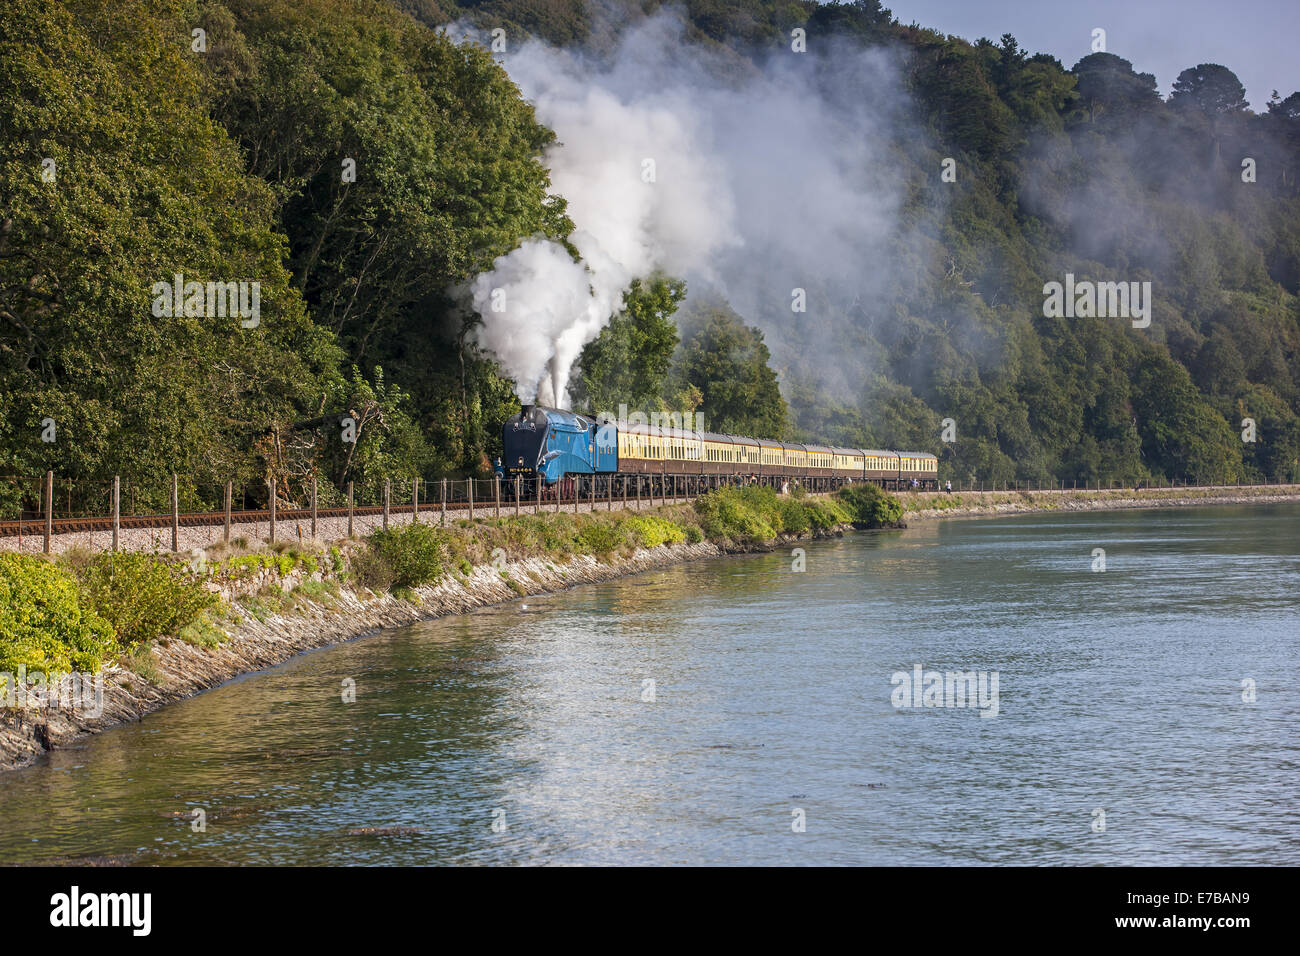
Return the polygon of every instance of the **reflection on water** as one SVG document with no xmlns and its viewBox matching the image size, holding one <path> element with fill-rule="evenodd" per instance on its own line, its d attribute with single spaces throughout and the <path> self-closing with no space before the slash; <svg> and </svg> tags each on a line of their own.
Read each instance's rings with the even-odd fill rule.
<svg viewBox="0 0 1300 956">
<path fill-rule="evenodd" d="M 0 850 L 6 863 L 110 857 L 146 864 L 431 863 L 1300 863 L 1297 764 L 1300 507 L 1278 506 L 1053 515 L 927 523 L 901 534 L 859 535 L 807 546 L 807 572 L 793 573 L 788 552 L 703 562 L 407 628 L 309 655 L 228 685 L 0 778 Z M 970 709 L 893 709 L 890 676 L 919 664 L 928 669 L 998 671 L 1001 714 L 989 720 Z M 1090 572 L 1096 547 L 1106 549 L 1107 572 Z M 357 681 L 356 703 L 341 700 L 346 678 Z M 1256 683 L 1256 703 L 1241 700 L 1246 677 Z M 207 814 L 203 833 L 191 827 L 194 807 Z M 1105 833 L 1092 832 L 1096 809 L 1105 810 Z M 794 811 L 803 810 L 806 832 L 793 832 Z"/>
</svg>

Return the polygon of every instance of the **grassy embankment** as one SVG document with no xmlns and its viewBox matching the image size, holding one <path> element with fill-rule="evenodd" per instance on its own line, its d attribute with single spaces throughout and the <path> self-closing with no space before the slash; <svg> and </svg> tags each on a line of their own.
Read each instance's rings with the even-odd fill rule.
<svg viewBox="0 0 1300 956">
<path fill-rule="evenodd" d="M 55 560 L 30 555 L 0 554 L 0 673 L 94 671 L 114 661 L 150 679 L 149 643 L 177 639 L 206 648 L 220 645 L 247 614 L 259 620 L 290 611 L 304 600 L 329 605 L 344 585 L 358 592 L 386 592 L 419 603 L 414 589 L 456 575 L 466 580 L 476 566 L 495 565 L 514 590 L 523 593 L 506 570 L 508 563 L 534 557 L 559 565 L 584 554 L 612 563 L 642 549 L 687 542 L 711 541 L 727 551 L 751 550 L 782 538 L 828 532 L 840 526 L 879 527 L 898 522 L 903 510 L 893 497 L 863 485 L 829 497 L 779 496 L 764 488 L 729 488 L 710 493 L 690 504 L 659 508 L 653 513 L 619 511 L 458 520 L 445 529 L 425 523 L 400 525 L 362 539 L 322 548 L 277 546 L 269 551 L 249 550 L 243 540 L 211 549 L 200 564 L 159 554 L 70 552 Z M 259 579 L 268 583 L 227 603 L 219 596 Z"/>
</svg>

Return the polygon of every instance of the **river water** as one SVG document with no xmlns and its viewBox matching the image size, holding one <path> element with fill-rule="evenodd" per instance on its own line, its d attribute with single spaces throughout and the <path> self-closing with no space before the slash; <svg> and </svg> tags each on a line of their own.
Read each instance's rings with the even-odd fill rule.
<svg viewBox="0 0 1300 956">
<path fill-rule="evenodd" d="M 298 657 L 47 757 L 37 766 L 0 776 L 0 860 L 13 864 L 111 858 L 139 864 L 597 864 L 1300 864 L 1300 505 L 1067 514 L 927 522 L 901 533 L 857 534 L 807 545 L 802 573 L 790 551 L 705 561 L 406 628 Z M 916 668 L 986 675 L 984 705 L 895 707 Z M 356 702 L 343 701 L 345 680 L 356 681 Z"/>
</svg>

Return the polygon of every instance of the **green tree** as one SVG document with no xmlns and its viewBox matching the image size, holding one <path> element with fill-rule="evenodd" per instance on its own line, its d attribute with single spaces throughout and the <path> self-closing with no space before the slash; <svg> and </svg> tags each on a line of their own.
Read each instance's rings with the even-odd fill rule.
<svg viewBox="0 0 1300 956">
<path fill-rule="evenodd" d="M 189 28 L 174 8 L 136 0 L 110 4 L 100 0 L 16 0 L 0 10 L 0 403 L 11 426 L 0 449 L 0 472 L 33 474 L 49 468 L 77 479 L 99 505 L 107 479 L 116 472 L 136 485 L 138 506 L 161 506 L 172 470 L 185 476 L 184 496 L 265 475 L 253 449 L 258 435 L 308 408 L 340 356 L 328 333 L 312 324 L 283 264 L 284 240 L 276 228 L 274 195 L 265 183 L 245 172 L 239 150 L 207 115 L 199 58 L 189 52 Z M 233 310 L 191 309 L 155 315 L 156 283 L 171 283 L 178 272 L 187 281 L 260 283 L 260 317 L 247 326 Z M 55 442 L 41 441 L 43 420 L 55 423 Z"/>
<path fill-rule="evenodd" d="M 1098 52 L 1082 58 L 1071 70 L 1076 75 L 1079 104 L 1087 114 L 1089 122 L 1095 122 L 1098 117 L 1106 114 L 1124 116 L 1137 112 L 1153 109 L 1161 105 L 1154 74 L 1135 72 L 1130 61 L 1110 53 Z"/>
<path fill-rule="evenodd" d="M 775 373 L 769 366 L 770 353 L 759 330 L 747 326 L 730 308 L 719 302 L 713 301 L 692 308 L 683 328 L 683 341 L 675 360 L 674 375 L 679 386 L 688 386 L 698 390 L 702 400 L 701 411 L 709 430 L 780 439 L 786 434 L 788 413 Z"/>
<path fill-rule="evenodd" d="M 641 412 L 658 411 L 665 400 L 669 368 L 680 338 L 671 317 L 686 294 L 685 284 L 679 280 L 658 276 L 647 281 L 635 280 L 624 297 L 623 309 L 582 352 L 578 361 L 574 393 L 575 405 L 593 413 L 617 414 L 620 404 Z"/>
<path fill-rule="evenodd" d="M 1138 363 L 1134 376 L 1133 408 L 1142 442 L 1143 453 L 1153 471 L 1206 483 L 1240 480 L 1242 473 L 1241 444 L 1223 419 L 1198 394 L 1185 369 L 1167 357 L 1154 352 Z"/>
<path fill-rule="evenodd" d="M 1244 87 L 1234 73 L 1226 67 L 1216 64 L 1200 64 L 1194 67 L 1183 70 L 1173 84 L 1169 101 L 1174 107 L 1195 109 L 1210 117 L 1239 114 L 1248 108 Z"/>
<path fill-rule="evenodd" d="M 409 392 L 417 423 L 444 451 L 448 467 L 478 469 L 498 427 L 499 396 L 506 387 L 492 364 L 474 351 L 466 331 L 477 317 L 464 316 L 448 290 L 485 269 L 529 235 L 563 238 L 571 228 L 562 199 L 548 194 L 549 176 L 540 154 L 554 139 L 488 51 L 423 27 L 377 0 L 230 0 L 230 44 L 247 51 L 246 57 L 211 60 L 214 113 L 244 149 L 251 171 L 271 184 L 286 235 L 293 278 L 317 321 L 338 335 L 351 360 L 365 368 L 378 363 Z"/>
</svg>

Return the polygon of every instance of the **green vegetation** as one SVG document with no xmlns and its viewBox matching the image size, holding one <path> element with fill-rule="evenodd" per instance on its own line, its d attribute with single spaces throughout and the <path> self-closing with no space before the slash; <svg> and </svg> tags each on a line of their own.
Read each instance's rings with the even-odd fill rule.
<svg viewBox="0 0 1300 956">
<path fill-rule="evenodd" d="M 195 621 L 201 612 L 216 602 L 216 597 L 201 586 L 182 566 L 146 554 L 123 552 L 98 554 L 79 574 L 82 593 L 96 613 L 111 624 L 120 645 L 129 646 L 173 634 Z"/>
<path fill-rule="evenodd" d="M 834 499 L 797 498 L 790 496 L 780 496 L 770 488 L 757 486 L 719 489 L 697 498 L 694 505 L 703 535 L 712 541 L 748 546 L 772 541 L 782 534 L 802 534 L 811 528 L 826 529 L 852 521 L 852 516 Z"/>
<path fill-rule="evenodd" d="M 318 581 L 308 579 L 302 582 L 295 590 L 294 594 L 300 594 L 304 597 L 317 603 L 326 604 L 332 603 L 340 597 L 341 591 L 337 581 L 330 579 Z"/>
<path fill-rule="evenodd" d="M 781 395 L 776 374 L 769 366 L 770 354 L 761 332 L 748 326 L 724 301 L 706 301 L 692 307 L 681 316 L 682 344 L 676 356 L 672 380 L 680 393 L 699 396 L 699 401 L 710 417 L 707 428 L 721 432 L 779 438 L 788 434 L 788 409 Z"/>
<path fill-rule="evenodd" d="M 205 613 L 201 613 L 195 620 L 181 628 L 177 633 L 177 637 L 184 642 L 197 646 L 209 649 L 215 648 L 228 639 L 229 635 Z"/>
<path fill-rule="evenodd" d="M 91 554 L 72 550 L 54 562 L 42 556 L 0 554 L 0 670 L 13 672 L 20 663 L 30 671 L 91 670 L 118 659 L 147 678 L 135 665 L 150 661 L 146 647 L 169 636 L 205 648 L 216 647 L 230 636 L 223 625 L 239 626 L 242 619 L 223 606 L 204 583 L 213 578 L 235 583 L 264 568 L 282 575 L 315 566 L 313 555 L 293 553 L 239 555 L 195 569 L 164 556 L 127 552 Z M 243 602 L 250 616 L 263 621 L 290 606 L 281 588 L 270 585 Z M 306 581 L 301 588 L 305 596 L 323 600 L 339 594 L 337 583 Z"/>
<path fill-rule="evenodd" d="M 112 626 L 96 613 L 79 589 L 77 579 L 72 572 L 41 558 L 0 553 L 0 672 L 16 675 L 20 666 L 30 673 L 79 670 L 97 672 L 104 659 L 117 648 Z"/>
<path fill-rule="evenodd" d="M 895 496 L 874 485 L 861 483 L 845 486 L 836 492 L 836 497 L 848 511 L 854 523 L 867 528 L 891 527 L 901 521 L 904 507 Z"/>
<path fill-rule="evenodd" d="M 264 592 L 259 592 L 258 594 L 246 596 L 240 599 L 240 603 L 252 618 L 264 624 L 271 616 L 280 610 L 281 594 L 270 595 Z"/>
<path fill-rule="evenodd" d="M 652 515 L 644 515 L 636 514 L 622 522 L 628 533 L 641 547 L 647 549 L 680 542 L 686 539 L 686 531 L 677 523 Z"/>
<path fill-rule="evenodd" d="M 121 663 L 134 673 L 150 683 L 157 685 L 161 684 L 162 678 L 152 651 L 152 645 L 142 644 L 135 647 L 121 657 Z"/>
<path fill-rule="evenodd" d="M 550 570 L 579 556 L 594 556 L 606 561 L 631 556 L 636 550 L 712 540 L 731 546 L 747 546 L 768 542 L 783 534 L 799 535 L 828 530 L 854 520 L 850 511 L 832 498 L 779 496 L 769 488 L 724 488 L 699 498 L 694 504 L 661 508 L 654 514 L 623 511 L 529 515 L 454 524 L 444 529 L 421 524 L 406 524 L 370 536 L 365 547 L 351 549 L 347 560 L 356 582 L 375 591 L 406 589 L 436 582 L 450 570 L 467 580 L 475 567 L 491 564 L 502 558 L 512 562 L 541 558 Z M 500 576 L 518 592 L 518 584 L 502 571 Z"/>
<path fill-rule="evenodd" d="M 413 522 L 373 533 L 369 538 L 370 547 L 391 571 L 393 584 L 401 588 L 410 588 L 435 582 L 442 575 L 445 535 L 426 523 Z"/>
</svg>

